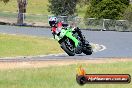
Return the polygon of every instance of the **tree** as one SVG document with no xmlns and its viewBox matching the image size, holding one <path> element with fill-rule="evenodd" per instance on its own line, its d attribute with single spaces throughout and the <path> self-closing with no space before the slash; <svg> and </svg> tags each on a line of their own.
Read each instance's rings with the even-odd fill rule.
<svg viewBox="0 0 132 88">
<path fill-rule="evenodd" d="M 6 3 L 10 0 L 0 0 L 0 1 L 4 1 L 2 2 Z"/>
<path fill-rule="evenodd" d="M 18 13 L 17 24 L 19 25 L 23 25 L 25 23 L 23 23 L 25 16 L 24 18 L 25 15 L 23 14 L 27 12 L 26 11 L 27 0 L 17 0 L 18 6 Z M 9 2 L 11 0 L 0 0 L 1 1 L 3 1 L 5 3 Z"/>
<path fill-rule="evenodd" d="M 67 16 L 70 15 L 74 15 L 74 14 L 76 11 L 76 5 L 78 1 L 79 0 L 49 0 L 48 11 L 55 15 L 63 15 Z"/>
<path fill-rule="evenodd" d="M 122 2 L 120 3 L 124 3 L 125 5 L 129 5 L 130 1 L 131 0 L 118 0 Z"/>
<path fill-rule="evenodd" d="M 94 18 L 98 18 L 113 19 L 120 19 L 125 10 L 129 4 L 128 5 L 129 1 L 127 3 L 127 0 L 91 0 L 90 5 L 87 9 L 87 11 L 85 15 L 85 18 L 90 17 Z"/>
<path fill-rule="evenodd" d="M 25 14 L 26 12 L 27 0 L 17 0 L 18 6 L 18 12 L 17 25 L 21 25 L 20 26 L 24 25 Z"/>
<path fill-rule="evenodd" d="M 78 5 L 81 7 L 85 5 L 88 5 L 90 1 L 91 0 L 78 0 Z"/>
<path fill-rule="evenodd" d="M 90 0 L 90 2 L 92 6 L 96 5 L 102 1 L 103 0 Z"/>
<path fill-rule="evenodd" d="M 132 5 L 130 5 L 125 11 L 123 15 L 123 19 L 127 20 L 131 22 L 132 22 Z"/>
</svg>

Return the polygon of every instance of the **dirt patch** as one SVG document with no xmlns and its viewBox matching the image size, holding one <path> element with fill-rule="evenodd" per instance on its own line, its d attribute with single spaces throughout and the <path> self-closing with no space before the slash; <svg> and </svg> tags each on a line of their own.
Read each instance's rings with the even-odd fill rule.
<svg viewBox="0 0 132 88">
<path fill-rule="evenodd" d="M 106 59 L 92 60 L 64 60 L 50 61 L 34 61 L 20 62 L 0 62 L 0 70 L 8 69 L 23 68 L 39 68 L 43 67 L 56 66 L 70 65 L 73 64 L 85 64 L 86 62 L 86 64 L 90 63 L 99 64 L 104 63 L 108 63 L 123 62 L 130 62 L 131 61 L 132 63 L 132 58 L 127 59 L 125 58 L 118 58 L 112 59 L 108 58 L 110 59 Z"/>
</svg>

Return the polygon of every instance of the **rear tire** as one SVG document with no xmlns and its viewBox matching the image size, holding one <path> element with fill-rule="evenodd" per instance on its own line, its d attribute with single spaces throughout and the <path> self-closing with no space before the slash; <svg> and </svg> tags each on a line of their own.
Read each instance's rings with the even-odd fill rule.
<svg viewBox="0 0 132 88">
<path fill-rule="evenodd" d="M 61 48 L 70 56 L 74 56 L 75 55 L 75 51 L 70 51 L 66 46 L 65 42 L 62 42 L 61 44 Z"/>
<path fill-rule="evenodd" d="M 84 47 L 83 52 L 83 53 L 87 55 L 91 55 L 93 51 L 92 48 L 93 47 L 89 44 L 88 46 Z"/>
</svg>

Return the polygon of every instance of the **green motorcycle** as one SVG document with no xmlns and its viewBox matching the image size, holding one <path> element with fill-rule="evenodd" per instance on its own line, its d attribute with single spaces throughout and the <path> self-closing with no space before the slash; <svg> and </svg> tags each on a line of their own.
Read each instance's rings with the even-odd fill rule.
<svg viewBox="0 0 132 88">
<path fill-rule="evenodd" d="M 81 38 L 77 35 L 79 34 L 75 32 L 74 34 L 71 28 L 63 28 L 60 33 L 58 42 L 59 42 L 60 45 L 63 50 L 70 56 L 74 56 L 75 54 L 79 54 L 83 53 L 87 55 L 91 55 L 93 51 L 92 47 L 89 43 L 88 40 L 87 42 L 85 38 L 85 43 L 84 45 L 81 41 Z"/>
</svg>

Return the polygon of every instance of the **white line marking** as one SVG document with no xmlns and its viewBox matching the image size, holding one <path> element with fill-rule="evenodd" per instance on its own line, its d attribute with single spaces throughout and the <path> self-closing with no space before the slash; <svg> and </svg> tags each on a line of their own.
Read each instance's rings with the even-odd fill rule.
<svg viewBox="0 0 132 88">
<path fill-rule="evenodd" d="M 40 57 L 44 57 L 48 56 L 46 57 L 51 56 L 57 56 L 66 55 L 66 53 L 61 53 L 57 54 L 53 54 L 43 55 L 29 56 L 22 56 L 10 57 L 6 57 L 0 58 L 1 59 L 5 59 L 18 58 L 27 58 Z"/>
<path fill-rule="evenodd" d="M 93 47 L 93 51 L 96 52 L 102 51 L 108 48 L 105 47 L 107 46 L 97 44 L 91 43 L 90 43 Z"/>
<path fill-rule="evenodd" d="M 102 45 L 99 45 L 103 48 L 98 51 L 102 51 L 108 48 L 105 47 L 107 46 Z"/>
</svg>

